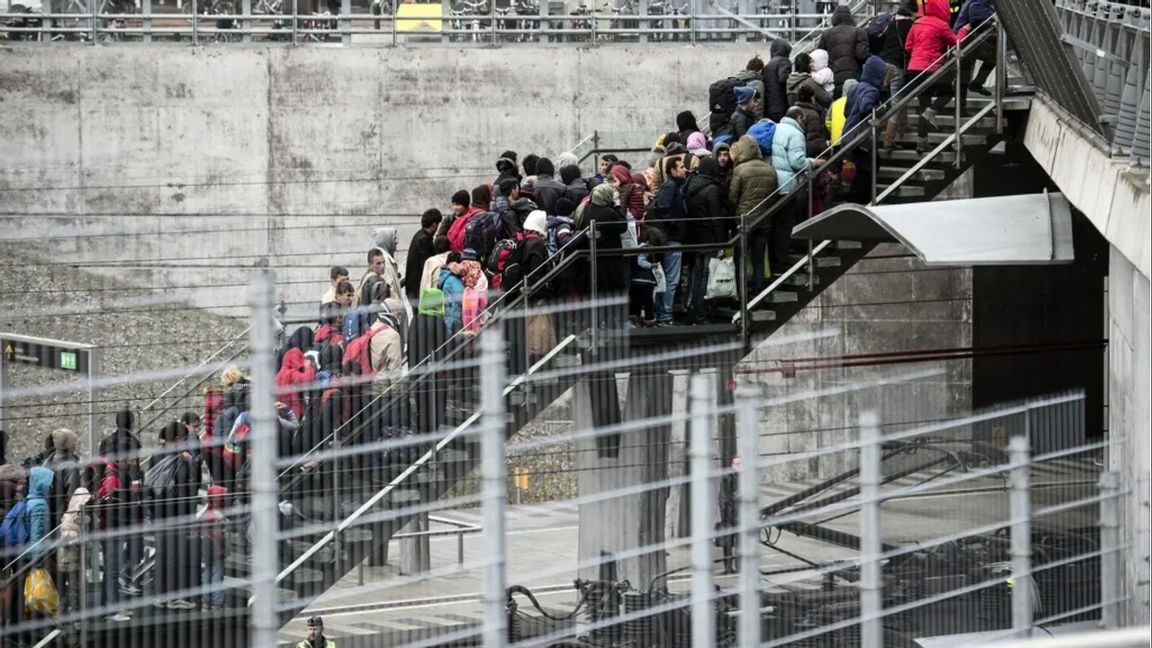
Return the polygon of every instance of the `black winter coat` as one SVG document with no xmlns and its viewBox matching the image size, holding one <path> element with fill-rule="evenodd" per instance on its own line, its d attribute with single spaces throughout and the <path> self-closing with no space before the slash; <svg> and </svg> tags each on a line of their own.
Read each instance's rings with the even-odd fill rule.
<svg viewBox="0 0 1152 648">
<path fill-rule="evenodd" d="M 627 231 L 627 219 L 620 208 L 589 203 L 585 208 L 585 217 L 589 222 L 596 220 L 598 237 L 597 248 L 606 250 L 622 248 L 621 236 Z M 597 279 L 599 296 L 603 297 L 622 292 L 628 288 L 630 282 L 629 261 L 634 262 L 634 257 L 608 256 L 600 256 L 597 260 Z"/>
<path fill-rule="evenodd" d="M 727 218 L 728 214 L 726 197 L 718 179 L 714 176 L 695 173 L 688 179 L 684 190 L 689 221 L 688 220 L 687 244 L 719 243 L 726 241 L 730 222 Z"/>
<path fill-rule="evenodd" d="M 822 34 L 818 42 L 818 48 L 826 50 L 829 54 L 829 67 L 833 71 L 836 88 L 838 91 L 848 78 L 859 78 L 863 63 L 870 55 L 868 39 L 863 29 L 856 26 L 850 10 L 846 5 L 839 5 L 833 13 L 832 26 Z"/>
<path fill-rule="evenodd" d="M 807 156 L 815 158 L 820 156 L 829 145 L 830 136 L 825 119 L 826 114 L 823 108 L 818 104 L 806 102 L 798 102 L 796 106 L 804 111 L 806 118 L 805 128 Z"/>
<path fill-rule="evenodd" d="M 791 45 L 784 41 L 779 39 L 772 42 L 770 49 L 771 58 L 765 66 L 763 73 L 763 80 L 765 88 L 765 116 L 777 124 L 782 119 L 790 104 L 787 97 L 786 84 L 788 76 L 792 71 L 792 63 L 790 58 Z"/>
<path fill-rule="evenodd" d="M 405 273 L 403 279 L 405 292 L 410 300 L 418 300 L 420 291 L 419 283 L 423 270 L 424 262 L 434 254 L 433 247 L 433 237 L 426 230 L 420 229 L 415 234 L 410 244 L 406 259 Z"/>
<path fill-rule="evenodd" d="M 753 114 L 737 109 L 730 118 L 730 125 L 732 136 L 730 141 L 733 142 L 737 141 L 746 134 L 748 130 L 756 123 L 757 119 Z"/>
</svg>

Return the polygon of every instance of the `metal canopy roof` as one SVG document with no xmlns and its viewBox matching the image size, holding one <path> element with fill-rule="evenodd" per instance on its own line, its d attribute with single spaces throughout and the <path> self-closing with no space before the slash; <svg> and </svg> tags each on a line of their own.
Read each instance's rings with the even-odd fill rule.
<svg viewBox="0 0 1152 648">
<path fill-rule="evenodd" d="M 1041 194 L 875 206 L 867 207 L 856 204 L 839 205 L 795 227 L 793 233 L 794 238 L 821 240 L 852 240 L 902 243 L 928 265 L 1013 265 L 1070 263 L 1074 260 L 1070 203 L 1061 193 Z"/>
</svg>

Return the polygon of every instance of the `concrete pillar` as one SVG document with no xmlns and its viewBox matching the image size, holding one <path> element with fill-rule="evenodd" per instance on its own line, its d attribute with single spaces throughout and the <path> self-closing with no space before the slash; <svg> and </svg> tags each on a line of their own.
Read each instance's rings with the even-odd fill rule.
<svg viewBox="0 0 1152 648">
<path fill-rule="evenodd" d="M 601 439 L 587 439 L 577 442 L 578 493 L 582 498 L 668 479 L 669 425 L 657 425 L 647 428 L 620 433 L 616 453 Z M 665 538 L 665 514 L 668 488 L 660 488 L 645 492 L 591 502 L 580 506 L 579 561 L 583 564 L 604 559 L 638 547 L 662 543 Z M 673 378 L 668 372 L 642 373 L 630 374 L 621 420 L 625 422 L 667 416 L 672 408 Z M 593 410 L 613 400 L 604 390 L 615 388 L 615 381 L 587 380 L 575 386 L 573 406 L 577 430 L 593 428 Z M 616 566 L 616 578 L 629 580 L 636 587 L 644 590 L 652 577 L 666 569 L 666 558 L 663 548 L 640 556 L 618 559 Z M 580 568 L 580 578 L 600 578 L 602 569 L 594 564 Z"/>
<path fill-rule="evenodd" d="M 405 575 L 413 575 L 427 572 L 430 568 L 430 538 L 426 535 L 413 538 L 403 538 L 399 541 L 400 549 L 400 574 Z M 419 513 L 402 529 L 401 533 L 410 533 L 426 531 L 429 529 L 428 513 Z"/>
</svg>

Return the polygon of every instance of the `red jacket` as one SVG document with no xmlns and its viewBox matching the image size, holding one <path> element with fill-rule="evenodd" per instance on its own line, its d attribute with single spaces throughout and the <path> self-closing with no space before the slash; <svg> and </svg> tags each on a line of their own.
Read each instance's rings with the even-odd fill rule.
<svg viewBox="0 0 1152 648">
<path fill-rule="evenodd" d="M 943 56 L 946 50 L 957 43 L 957 37 L 950 28 L 950 12 L 948 0 L 926 0 L 924 17 L 917 19 L 911 28 L 905 43 L 906 50 L 911 54 L 908 66 L 908 71 L 934 71 L 940 68 L 942 63 L 939 59 Z"/>
<path fill-rule="evenodd" d="M 482 213 L 483 210 L 474 206 L 470 206 L 466 211 L 454 220 L 447 233 L 448 238 L 451 251 L 461 253 L 464 248 L 466 227 L 468 223 L 475 214 Z"/>
<path fill-rule="evenodd" d="M 292 410 L 299 420 L 303 415 L 304 407 L 303 394 L 294 386 L 310 384 L 314 379 L 314 367 L 301 350 L 293 347 L 284 354 L 282 367 L 275 377 L 275 384 L 278 389 L 277 398 Z"/>
</svg>

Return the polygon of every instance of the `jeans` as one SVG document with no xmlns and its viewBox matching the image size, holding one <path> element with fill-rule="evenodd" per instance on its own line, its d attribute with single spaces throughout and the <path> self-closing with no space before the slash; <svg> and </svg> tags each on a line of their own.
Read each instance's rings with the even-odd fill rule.
<svg viewBox="0 0 1152 648">
<path fill-rule="evenodd" d="M 210 555 L 206 555 L 203 574 L 203 586 L 211 589 L 205 596 L 206 601 L 209 605 L 216 606 L 222 606 L 224 603 L 224 570 L 225 558 L 221 556 Z"/>
<path fill-rule="evenodd" d="M 667 285 L 666 290 L 655 303 L 657 321 L 661 323 L 671 323 L 673 318 L 673 307 L 681 274 L 682 252 L 670 252 L 665 254 L 661 263 L 665 276 Z M 665 245 L 670 246 L 680 245 L 679 241 L 668 240 Z"/>
<path fill-rule="evenodd" d="M 792 230 L 797 222 L 799 213 L 807 214 L 807 199 L 806 190 L 797 190 L 795 196 L 789 196 L 790 202 L 771 217 L 770 229 L 771 247 L 769 254 L 770 268 L 774 279 L 779 275 L 784 273 L 792 264 L 791 259 L 791 238 Z"/>
<path fill-rule="evenodd" d="M 690 278 L 691 302 L 690 300 L 691 319 L 693 323 L 704 323 L 708 321 L 709 317 L 708 309 L 704 298 L 706 293 L 709 274 L 709 260 L 716 257 L 716 252 L 701 252 L 693 255 L 692 268 Z"/>
<path fill-rule="evenodd" d="M 748 255 L 751 261 L 752 275 L 748 282 L 749 290 L 748 299 L 754 298 L 765 286 L 765 252 L 771 238 L 770 236 L 771 230 L 770 226 L 760 226 L 750 232 L 748 240 Z"/>
</svg>

